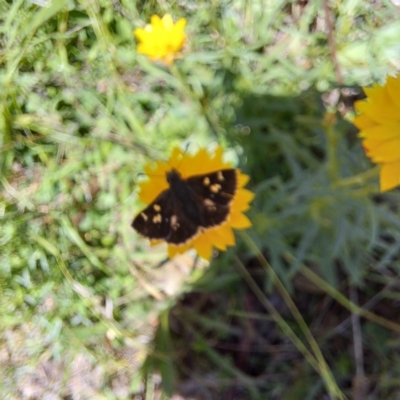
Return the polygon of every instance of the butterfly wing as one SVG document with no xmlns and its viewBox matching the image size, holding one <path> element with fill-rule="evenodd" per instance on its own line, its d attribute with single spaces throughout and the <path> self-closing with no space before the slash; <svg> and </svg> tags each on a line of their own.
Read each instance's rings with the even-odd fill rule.
<svg viewBox="0 0 400 400">
<path fill-rule="evenodd" d="M 134 219 L 131 226 L 141 235 L 149 239 L 155 240 L 160 239 L 164 240 L 168 243 L 175 244 L 183 244 L 196 235 L 199 227 L 184 214 L 182 207 L 178 207 L 171 190 L 165 190 L 147 207 L 138 214 Z"/>
<path fill-rule="evenodd" d="M 202 227 L 206 228 L 220 225 L 227 220 L 230 212 L 230 203 L 232 202 L 238 186 L 237 169 L 225 169 L 203 175 L 193 176 L 186 180 L 187 185 L 194 194 L 195 202 L 198 208 L 200 224 Z"/>
<path fill-rule="evenodd" d="M 163 239 L 169 234 L 169 226 L 164 216 L 171 206 L 171 194 L 169 190 L 165 190 L 147 207 L 138 214 L 134 219 L 131 226 L 141 235 L 150 239 Z"/>
</svg>

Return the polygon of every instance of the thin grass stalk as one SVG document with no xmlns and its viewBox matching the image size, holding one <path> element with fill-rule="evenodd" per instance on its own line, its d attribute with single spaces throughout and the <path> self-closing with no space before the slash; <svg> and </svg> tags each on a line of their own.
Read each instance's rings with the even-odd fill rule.
<svg viewBox="0 0 400 400">
<path fill-rule="evenodd" d="M 319 373 L 320 368 L 315 358 L 312 354 L 304 344 L 290 327 L 272 304 L 260 289 L 255 281 L 251 276 L 239 258 L 235 257 L 235 261 L 240 268 L 241 273 L 252 290 L 260 302 L 266 309 L 270 313 L 274 320 L 285 334 L 289 337 L 297 348 L 303 355 L 313 368 Z"/>
<path fill-rule="evenodd" d="M 304 276 L 330 296 L 346 308 L 351 312 L 359 315 L 365 318 L 386 328 L 394 331 L 400 334 L 400 325 L 376 314 L 357 305 L 352 302 L 332 286 L 313 272 L 313 271 L 303 264 L 300 264 L 300 271 Z M 289 260 L 294 260 L 294 256 L 290 254 L 285 254 L 285 258 Z"/>
<path fill-rule="evenodd" d="M 344 399 L 345 397 L 337 385 L 333 375 L 323 356 L 318 344 L 312 335 L 301 314 L 284 286 L 270 264 L 268 262 L 257 247 L 246 233 L 242 232 L 242 234 L 248 244 L 253 250 L 255 253 L 257 258 L 262 266 L 266 271 L 282 296 L 299 326 L 303 332 L 313 352 L 318 363 L 318 371 L 323 379 L 329 392 L 338 399 Z"/>
</svg>

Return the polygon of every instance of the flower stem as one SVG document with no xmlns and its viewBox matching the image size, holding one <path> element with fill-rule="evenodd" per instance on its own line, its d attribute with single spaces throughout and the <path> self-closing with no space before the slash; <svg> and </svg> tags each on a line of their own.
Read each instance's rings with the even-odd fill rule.
<svg viewBox="0 0 400 400">
<path fill-rule="evenodd" d="M 376 166 L 366 171 L 348 178 L 344 178 L 339 180 L 336 184 L 337 187 L 345 187 L 350 186 L 365 185 L 370 179 L 374 179 L 375 178 L 379 175 L 379 171 L 380 167 Z"/>
<path fill-rule="evenodd" d="M 284 300 L 303 333 L 312 351 L 313 362 L 311 362 L 312 366 L 316 365 L 318 373 L 319 372 L 329 392 L 333 397 L 335 399 L 344 399 L 345 397 L 338 387 L 334 377 L 317 343 L 296 305 L 276 273 L 273 268 L 266 259 L 262 253 L 246 233 L 242 232 L 242 236 L 254 253 L 260 264 L 266 271 Z M 301 347 L 297 347 L 304 353 L 305 357 L 307 353 L 304 352 Z M 310 362 L 310 358 L 307 354 L 307 360 Z M 293 342 L 298 345 L 297 341 Z M 289 337 L 293 340 L 292 336 Z"/>
<path fill-rule="evenodd" d="M 176 79 L 181 89 L 199 108 L 199 112 L 203 115 L 213 134 L 217 137 L 219 136 L 218 134 L 219 130 L 217 124 L 213 121 L 208 112 L 205 105 L 196 93 L 190 86 L 186 81 L 181 72 L 176 66 L 176 64 L 172 64 L 170 67 L 170 72 Z"/>
<path fill-rule="evenodd" d="M 327 112 L 324 118 L 323 124 L 326 130 L 327 138 L 327 168 L 329 177 L 332 184 L 336 185 L 339 179 L 339 172 L 337 156 L 336 152 L 337 148 L 338 141 L 338 137 L 334 129 L 334 126 L 336 122 L 336 117 L 333 113 Z"/>
</svg>

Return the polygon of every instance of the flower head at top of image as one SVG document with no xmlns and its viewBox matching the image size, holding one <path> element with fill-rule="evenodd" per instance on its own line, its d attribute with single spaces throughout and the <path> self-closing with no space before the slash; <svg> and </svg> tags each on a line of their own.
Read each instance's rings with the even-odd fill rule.
<svg viewBox="0 0 400 400">
<path fill-rule="evenodd" d="M 134 33 L 139 42 L 137 50 L 139 54 L 147 55 L 151 61 L 158 61 L 166 65 L 171 65 L 175 59 L 179 57 L 179 53 L 185 43 L 186 37 L 184 30 L 187 21 L 183 18 L 174 23 L 171 15 L 166 14 L 161 18 L 157 15 L 152 16 L 149 24 L 142 28 L 135 29 Z"/>
<path fill-rule="evenodd" d="M 195 155 L 188 154 L 175 147 L 170 158 L 167 162 L 157 162 L 146 165 L 145 169 L 148 179 L 140 183 L 140 200 L 148 206 L 137 214 L 132 224 L 133 228 L 141 235 L 151 240 L 151 244 L 166 242 L 168 246 L 168 254 L 171 258 L 192 248 L 196 250 L 199 256 L 209 261 L 214 247 L 221 251 L 225 251 L 227 247 L 235 245 L 235 237 L 232 229 L 245 229 L 251 226 L 251 222 L 243 213 L 250 208 L 249 204 L 255 196 L 252 192 L 244 188 L 249 179 L 240 169 L 232 168 L 231 164 L 223 161 L 223 151 L 221 147 L 217 147 L 213 153 L 209 153 L 206 149 L 202 148 Z"/>
<path fill-rule="evenodd" d="M 353 122 L 356 127 L 360 129 L 359 135 L 363 141 L 363 145 L 366 155 L 375 163 L 380 164 L 380 191 L 386 191 L 392 189 L 400 184 L 400 75 L 396 77 L 388 77 L 384 85 L 375 84 L 372 88 L 363 88 L 367 98 L 356 102 L 355 107 L 358 113 Z"/>
</svg>

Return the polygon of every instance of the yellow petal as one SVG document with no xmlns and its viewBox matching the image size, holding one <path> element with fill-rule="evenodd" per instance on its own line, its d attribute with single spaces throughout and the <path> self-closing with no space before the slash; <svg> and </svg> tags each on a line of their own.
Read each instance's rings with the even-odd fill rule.
<svg viewBox="0 0 400 400">
<path fill-rule="evenodd" d="M 137 49 L 140 54 L 145 54 L 149 53 L 148 46 L 143 44 L 139 44 Z"/>
<path fill-rule="evenodd" d="M 224 224 L 214 229 L 210 230 L 210 235 L 209 239 L 211 239 L 211 243 L 215 245 L 218 249 L 222 250 L 226 250 L 226 246 L 235 246 L 235 237 L 230 225 L 230 223 L 224 223 Z"/>
<path fill-rule="evenodd" d="M 392 121 L 388 121 L 383 124 L 377 125 L 371 126 L 373 127 L 363 129 L 358 136 L 368 139 L 373 139 L 380 140 L 384 141 L 393 139 L 400 136 L 400 122 Z"/>
<path fill-rule="evenodd" d="M 152 15 L 150 19 L 151 28 L 152 27 L 160 27 L 162 25 L 161 18 L 157 15 Z"/>
<path fill-rule="evenodd" d="M 226 250 L 226 244 L 218 230 L 218 228 L 212 228 L 214 229 L 209 229 L 203 233 L 201 235 L 198 239 L 199 240 L 195 240 L 194 246 L 198 243 L 196 242 L 200 242 L 205 246 L 207 242 L 211 247 L 214 246 L 220 249 L 221 250 Z"/>
<path fill-rule="evenodd" d="M 172 17 L 170 14 L 165 14 L 162 19 L 162 23 L 164 27 L 168 30 L 170 30 L 172 29 L 174 25 Z"/>
<path fill-rule="evenodd" d="M 152 177 L 152 179 L 147 181 L 141 182 L 139 185 L 140 190 L 139 197 L 140 201 L 146 204 L 150 204 L 163 190 L 167 189 L 169 185 L 164 177 Z"/>
<path fill-rule="evenodd" d="M 386 87 L 391 99 L 398 109 L 400 110 L 400 95 L 399 97 L 400 89 L 400 75 L 396 76 L 398 77 L 388 77 L 386 83 Z"/>
<path fill-rule="evenodd" d="M 369 89 L 364 88 L 365 93 L 367 94 L 368 98 L 367 100 L 359 101 L 355 103 L 355 107 L 360 113 L 364 113 L 368 118 L 375 122 L 380 123 L 384 122 L 389 119 L 390 120 L 400 120 L 400 115 L 399 110 L 395 103 L 393 102 L 391 97 L 385 87 L 377 86 Z"/>
<path fill-rule="evenodd" d="M 137 39 L 141 41 L 145 40 L 148 34 L 145 30 L 141 28 L 138 28 L 134 30 L 134 34 Z"/>
<path fill-rule="evenodd" d="M 400 161 L 390 163 L 386 163 L 381 166 L 380 177 L 380 190 L 383 192 L 392 189 L 400 184 Z"/>
<path fill-rule="evenodd" d="M 191 155 L 187 154 L 182 161 L 179 167 L 179 169 L 182 174 L 184 178 L 195 175 L 202 174 L 203 172 L 202 168 L 204 164 L 205 165 L 209 164 L 209 156 L 207 151 L 205 148 L 201 148 L 195 155 Z"/>
<path fill-rule="evenodd" d="M 232 213 L 230 217 L 230 219 L 229 223 L 233 228 L 238 229 L 244 229 L 248 228 L 252 226 L 252 224 L 248 217 L 241 213 Z"/>
<path fill-rule="evenodd" d="M 221 227 L 219 232 L 224 238 L 225 244 L 228 246 L 234 246 L 236 243 L 235 236 L 232 229 L 232 224 L 229 222 L 230 223 L 226 223 L 222 226 Z"/>
<path fill-rule="evenodd" d="M 245 211 L 249 209 L 250 207 L 249 203 L 252 201 L 255 195 L 254 193 L 246 189 L 239 189 L 236 194 L 232 203 L 232 210 L 239 211 Z"/>
<path fill-rule="evenodd" d="M 186 178 L 190 176 L 204 174 L 222 169 L 230 168 L 231 164 L 223 161 L 222 156 L 222 151 L 220 147 L 219 147 L 214 151 L 214 155 L 212 155 L 204 148 L 200 149 L 195 155 L 187 155 L 182 161 L 179 167 L 180 173 L 181 171 L 183 177 Z"/>
<path fill-rule="evenodd" d="M 372 126 L 376 125 L 376 123 L 366 116 L 362 114 L 355 117 L 352 122 L 358 129 L 362 130 L 366 128 L 372 127 Z"/>
<path fill-rule="evenodd" d="M 169 245 L 168 248 L 168 256 L 171 260 L 174 256 L 175 258 L 175 255 L 180 254 L 179 249 L 177 246 L 173 246 Z"/>
<path fill-rule="evenodd" d="M 386 141 L 375 147 L 371 147 L 368 149 L 369 155 L 373 160 L 374 162 L 379 163 L 390 163 L 395 161 L 400 160 L 400 137 L 392 140 Z M 365 141 L 364 145 L 367 145 L 368 141 Z"/>
<path fill-rule="evenodd" d="M 374 83 L 372 87 L 363 87 L 363 90 L 366 96 L 371 99 L 374 98 L 381 96 L 383 91 L 384 91 L 384 87 L 378 83 Z"/>
<path fill-rule="evenodd" d="M 164 174 L 166 170 L 170 169 L 169 168 L 167 164 L 163 162 L 149 162 L 144 166 L 144 170 L 147 175 L 151 176 L 155 176 Z"/>
<path fill-rule="evenodd" d="M 168 170 L 171 170 L 172 168 L 179 169 L 180 171 L 180 167 L 183 161 L 184 155 L 182 150 L 178 147 L 174 147 L 170 158 L 167 163 L 168 165 Z"/>
<path fill-rule="evenodd" d="M 207 240 L 202 237 L 200 237 L 194 241 L 193 246 L 197 252 L 198 255 L 202 258 L 206 260 L 210 260 L 212 255 L 212 244 L 210 244 L 208 240 Z"/>
<path fill-rule="evenodd" d="M 367 156 L 371 158 L 373 162 L 377 162 L 378 161 L 374 159 L 372 155 L 373 154 L 375 149 L 382 145 L 384 142 L 384 141 L 369 139 L 368 140 L 364 140 L 362 143 L 362 145 L 365 151 Z"/>
<path fill-rule="evenodd" d="M 182 18 L 175 23 L 174 29 L 179 32 L 183 32 L 183 31 L 185 27 L 187 22 L 186 19 Z"/>
<path fill-rule="evenodd" d="M 191 244 L 190 242 L 186 244 L 178 246 L 169 244 L 168 247 L 168 254 L 169 258 L 173 258 L 175 255 L 184 253 L 185 252 L 191 248 Z"/>
<path fill-rule="evenodd" d="M 250 178 L 248 175 L 241 173 L 240 169 L 239 171 L 238 186 L 240 187 L 244 187 L 248 182 Z"/>
</svg>

